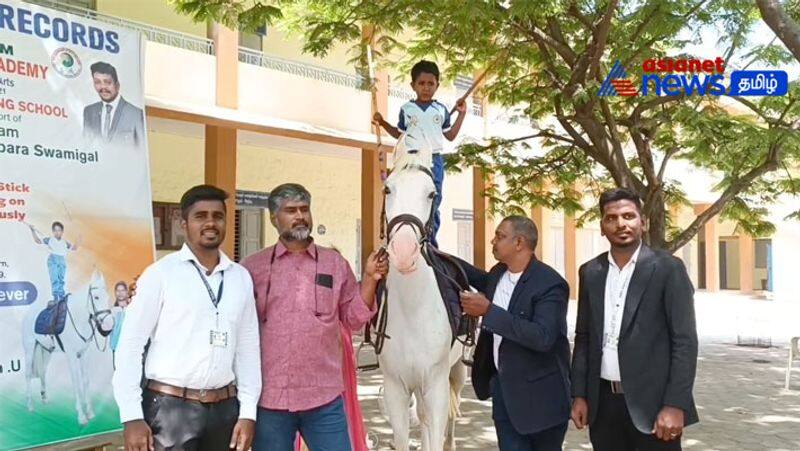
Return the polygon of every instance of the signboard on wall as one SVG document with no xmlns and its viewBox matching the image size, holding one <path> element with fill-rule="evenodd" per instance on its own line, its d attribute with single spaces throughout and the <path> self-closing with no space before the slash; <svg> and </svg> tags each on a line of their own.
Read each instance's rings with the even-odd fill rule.
<svg viewBox="0 0 800 451">
<path fill-rule="evenodd" d="M 0 449 L 20 449 L 84 437 L 120 429 L 119 416 L 110 385 L 113 371 L 111 339 L 121 323 L 122 312 L 114 301 L 127 298 L 127 286 L 155 257 L 143 94 L 142 41 L 140 34 L 104 23 L 13 0 L 0 0 L 0 145 L 0 335 Z"/>
<path fill-rule="evenodd" d="M 268 209 L 269 192 L 265 192 L 238 190 L 236 192 L 236 203 L 237 207 L 244 207 Z"/>
</svg>

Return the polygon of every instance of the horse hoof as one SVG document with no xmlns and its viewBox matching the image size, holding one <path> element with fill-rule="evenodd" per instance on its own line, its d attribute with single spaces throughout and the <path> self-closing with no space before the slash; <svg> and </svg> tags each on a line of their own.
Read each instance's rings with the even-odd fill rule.
<svg viewBox="0 0 800 451">
<path fill-rule="evenodd" d="M 29 401 L 27 404 L 27 410 L 30 412 L 34 412 L 34 407 L 33 402 Z"/>
<path fill-rule="evenodd" d="M 95 414 L 93 411 L 89 411 L 87 414 L 87 418 L 89 422 L 90 421 L 94 419 L 96 415 Z"/>
</svg>

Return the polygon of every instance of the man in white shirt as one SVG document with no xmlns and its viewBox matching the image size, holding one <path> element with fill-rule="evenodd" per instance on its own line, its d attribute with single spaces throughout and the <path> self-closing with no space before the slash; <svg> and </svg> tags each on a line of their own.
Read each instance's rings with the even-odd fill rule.
<svg viewBox="0 0 800 451">
<path fill-rule="evenodd" d="M 571 416 L 579 430 L 588 425 L 591 442 L 595 451 L 680 451 L 683 428 L 699 421 L 692 394 L 697 359 L 697 338 L 693 305 L 693 287 L 682 262 L 665 251 L 650 248 L 641 241 L 647 226 L 641 213 L 641 200 L 633 191 L 621 188 L 605 192 L 600 196 L 601 231 L 611 245 L 610 252 L 600 255 L 581 266 L 572 375 L 573 406 Z"/>
<path fill-rule="evenodd" d="M 249 449 L 254 433 L 257 403 L 261 390 L 259 336 L 252 280 L 247 270 L 230 260 L 219 248 L 225 237 L 226 210 L 224 202 L 228 194 L 214 186 L 200 185 L 188 190 L 181 199 L 182 225 L 188 239 L 181 250 L 166 256 L 146 269 L 137 282 L 136 294 L 127 310 L 117 349 L 113 388 L 123 425 L 126 450 L 136 451 L 159 450 L 221 450 L 229 447 L 242 451 Z M 140 384 L 143 350 L 149 338 L 150 343 L 145 366 L 146 387 L 143 394 Z"/>
<path fill-rule="evenodd" d="M 146 139 L 144 127 L 144 115 L 143 111 L 125 100 L 119 93 L 120 85 L 116 70 L 113 65 L 103 62 L 97 62 L 90 66 L 94 88 L 101 100 L 84 108 L 83 120 L 84 126 L 83 132 L 85 140 L 94 145 L 104 145 L 113 144 L 139 148 L 143 146 Z"/>
<path fill-rule="evenodd" d="M 492 242 L 492 251 L 498 262 L 488 273 L 461 261 L 470 283 L 481 293 L 462 293 L 461 300 L 464 313 L 483 317 L 482 328 L 475 351 L 472 369 L 472 384 L 479 399 L 492 398 L 492 413 L 500 451 L 561 451 L 568 425 L 570 409 L 569 366 L 569 345 L 566 320 L 569 290 L 567 282 L 552 268 L 536 259 L 535 250 L 538 240 L 538 231 L 534 222 L 527 217 L 509 216 L 499 224 Z"/>
</svg>

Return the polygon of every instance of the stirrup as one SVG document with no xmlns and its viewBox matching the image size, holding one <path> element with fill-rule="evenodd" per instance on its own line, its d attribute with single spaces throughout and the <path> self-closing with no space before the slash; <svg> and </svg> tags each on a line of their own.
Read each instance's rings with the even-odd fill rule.
<svg viewBox="0 0 800 451">
<path fill-rule="evenodd" d="M 356 356 L 357 372 L 363 372 L 372 371 L 379 368 L 379 363 L 376 355 L 374 363 L 359 364 L 359 357 L 365 345 L 373 348 L 373 352 L 375 348 L 373 344 L 369 342 L 363 342 L 359 344 L 356 352 Z"/>
<path fill-rule="evenodd" d="M 472 367 L 474 364 L 474 359 L 470 358 L 472 357 L 471 353 L 467 352 L 471 349 L 475 349 L 471 346 L 466 346 L 465 344 L 462 351 L 461 362 L 468 367 Z"/>
</svg>

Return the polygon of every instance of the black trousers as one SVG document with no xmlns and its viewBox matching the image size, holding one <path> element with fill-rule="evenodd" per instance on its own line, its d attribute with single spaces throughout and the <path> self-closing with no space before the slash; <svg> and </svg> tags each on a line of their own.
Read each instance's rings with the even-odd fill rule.
<svg viewBox="0 0 800 451">
<path fill-rule="evenodd" d="M 153 434 L 156 451 L 223 451 L 228 450 L 233 431 L 239 415 L 239 402 L 235 397 L 218 403 L 205 404 L 158 393 L 145 389 L 143 393 L 143 403 L 144 419 L 151 429 Z"/>
<path fill-rule="evenodd" d="M 612 394 L 609 382 L 601 380 L 598 411 L 594 423 L 590 425 L 589 432 L 591 443 L 595 451 L 681 451 L 681 443 L 680 438 L 667 442 L 662 441 L 652 434 L 645 434 L 636 429 L 630 416 L 625 401 L 624 394 Z"/>
<path fill-rule="evenodd" d="M 499 380 L 496 376 L 490 381 L 492 392 L 492 414 L 498 440 L 498 447 L 500 451 L 561 451 L 568 426 L 567 422 L 533 434 L 522 434 L 517 431 L 512 424 L 506 408 L 504 395 L 501 388 Z"/>
</svg>

